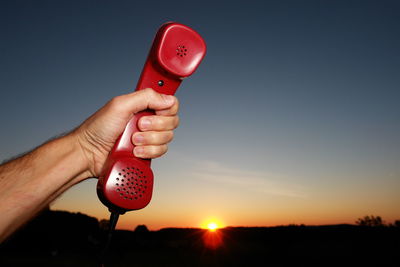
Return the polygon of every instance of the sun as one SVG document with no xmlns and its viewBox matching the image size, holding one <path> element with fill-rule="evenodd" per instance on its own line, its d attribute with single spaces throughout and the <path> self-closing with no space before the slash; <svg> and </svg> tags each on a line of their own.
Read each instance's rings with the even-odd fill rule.
<svg viewBox="0 0 400 267">
<path fill-rule="evenodd" d="M 208 217 L 207 219 L 203 220 L 203 222 L 201 224 L 201 228 L 204 229 L 205 229 L 211 232 L 214 232 L 224 227 L 224 223 L 219 219 L 215 217 Z"/>
<path fill-rule="evenodd" d="M 215 231 L 219 228 L 217 223 L 215 222 L 209 222 L 207 225 L 208 230 L 213 231 Z"/>
</svg>

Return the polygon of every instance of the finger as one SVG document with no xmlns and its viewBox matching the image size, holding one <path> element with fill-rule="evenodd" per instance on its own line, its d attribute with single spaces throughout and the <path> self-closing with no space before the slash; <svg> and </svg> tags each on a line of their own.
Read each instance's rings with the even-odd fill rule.
<svg viewBox="0 0 400 267">
<path fill-rule="evenodd" d="M 123 113 L 132 114 L 146 109 L 161 110 L 167 110 L 175 104 L 176 100 L 175 96 L 160 94 L 149 88 L 141 90 L 132 93 L 115 97 L 111 102 L 112 107 Z"/>
<path fill-rule="evenodd" d="M 136 146 L 134 149 L 134 154 L 136 157 L 145 158 L 156 158 L 161 156 L 167 152 L 168 148 L 168 146 L 166 145 L 160 145 L 152 146 L 154 145 L 149 145 L 147 146 Z"/>
<path fill-rule="evenodd" d="M 156 116 L 145 116 L 141 118 L 140 119 L 138 123 L 139 129 L 142 131 L 166 131 L 176 129 L 179 124 L 179 117 L 177 116 L 160 116 L 154 115 Z"/>
<path fill-rule="evenodd" d="M 179 102 L 177 98 L 175 98 L 175 102 L 172 107 L 171 107 L 167 109 L 162 110 L 158 110 L 156 111 L 156 115 L 169 116 L 173 116 L 177 114 L 179 109 Z"/>
<path fill-rule="evenodd" d="M 161 145 L 166 144 L 172 141 L 173 137 L 173 131 L 165 131 L 159 132 L 153 131 L 150 131 L 146 132 L 139 132 L 135 133 L 132 137 L 132 141 L 134 145 Z"/>
</svg>

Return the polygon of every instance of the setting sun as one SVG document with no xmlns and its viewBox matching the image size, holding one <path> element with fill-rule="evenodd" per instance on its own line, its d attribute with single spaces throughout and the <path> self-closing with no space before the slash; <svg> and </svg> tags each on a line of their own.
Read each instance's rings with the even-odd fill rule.
<svg viewBox="0 0 400 267">
<path fill-rule="evenodd" d="M 211 231 L 215 231 L 218 227 L 217 223 L 213 222 L 209 222 L 211 223 L 208 223 L 207 228 Z"/>
<path fill-rule="evenodd" d="M 206 229 L 212 232 L 215 232 L 216 230 L 224 227 L 224 223 L 220 220 L 214 217 L 209 217 L 201 223 L 201 227 L 202 229 Z"/>
</svg>

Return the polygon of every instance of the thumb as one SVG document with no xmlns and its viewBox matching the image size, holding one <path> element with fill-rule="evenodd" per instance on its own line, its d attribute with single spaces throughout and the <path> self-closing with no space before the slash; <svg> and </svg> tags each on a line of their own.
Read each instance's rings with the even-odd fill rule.
<svg viewBox="0 0 400 267">
<path fill-rule="evenodd" d="M 136 113 L 143 110 L 147 109 L 151 109 L 156 111 L 161 110 L 167 109 L 173 106 L 176 101 L 175 97 L 170 95 L 161 94 L 157 92 L 150 88 L 145 89 L 141 90 L 125 95 L 121 96 L 119 103 L 120 107 L 125 111 L 131 113 Z"/>
</svg>

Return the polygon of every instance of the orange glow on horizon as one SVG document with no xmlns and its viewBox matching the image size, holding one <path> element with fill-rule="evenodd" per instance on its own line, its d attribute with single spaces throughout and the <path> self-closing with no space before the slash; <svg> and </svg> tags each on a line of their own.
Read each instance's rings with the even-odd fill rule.
<svg viewBox="0 0 400 267">
<path fill-rule="evenodd" d="M 208 229 L 208 230 L 213 232 L 220 228 L 222 228 L 224 224 L 218 219 L 214 217 L 211 218 L 211 217 L 205 220 L 201 223 L 201 228 L 204 229 Z"/>
</svg>

